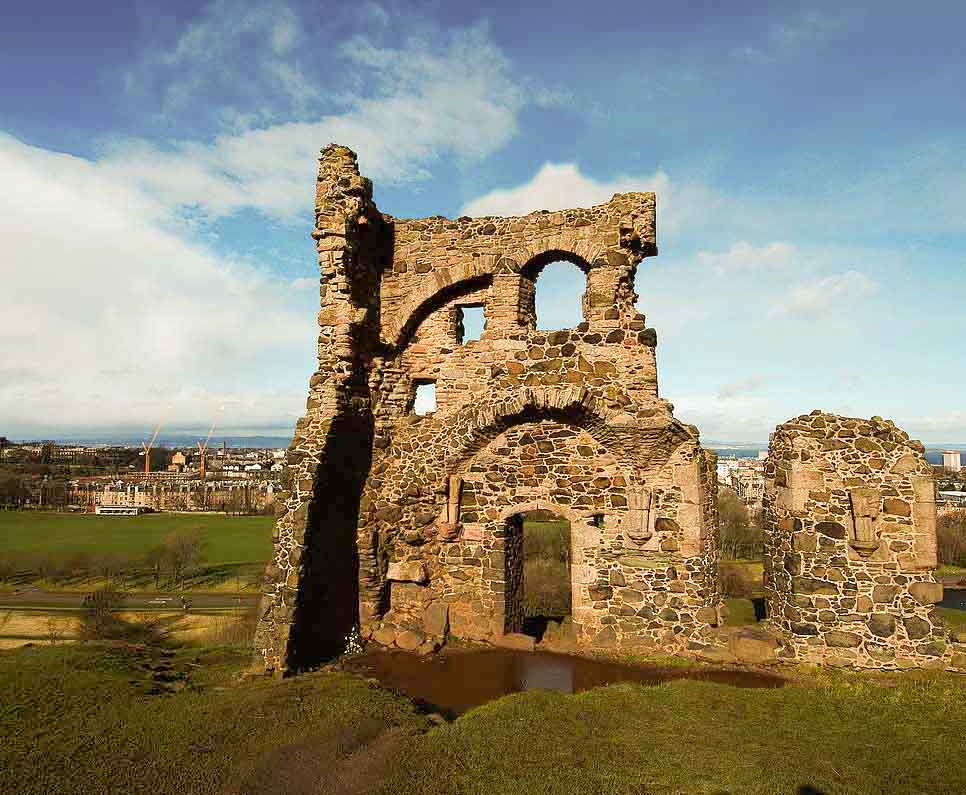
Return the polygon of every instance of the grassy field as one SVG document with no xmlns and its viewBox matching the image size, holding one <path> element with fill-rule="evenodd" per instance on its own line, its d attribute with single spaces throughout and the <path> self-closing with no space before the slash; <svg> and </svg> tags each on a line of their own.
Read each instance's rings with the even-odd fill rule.
<svg viewBox="0 0 966 795">
<path fill-rule="evenodd" d="M 318 673 L 286 680 L 239 680 L 237 675 L 248 663 L 247 653 L 229 648 L 160 650 L 87 644 L 0 652 L 0 791 L 26 793 L 122 792 L 169 793 L 270 792 L 393 793 L 958 793 L 966 791 L 966 735 L 966 677 L 933 673 L 886 676 L 801 672 L 790 686 L 775 690 L 742 689 L 696 681 L 679 681 L 655 687 L 623 684 L 570 696 L 542 691 L 511 695 L 471 711 L 453 723 L 436 727 L 407 701 L 346 673 Z"/>
<path fill-rule="evenodd" d="M 133 517 L 59 513 L 0 511 L 0 554 L 24 555 L 46 553 L 68 556 L 78 553 L 98 554 L 113 553 L 134 558 L 141 557 L 172 531 L 199 529 L 205 542 L 206 560 L 211 563 L 266 561 L 270 558 L 272 549 L 271 536 L 273 518 L 260 516 L 230 516 L 219 514 L 192 514 L 158 513 Z"/>
</svg>

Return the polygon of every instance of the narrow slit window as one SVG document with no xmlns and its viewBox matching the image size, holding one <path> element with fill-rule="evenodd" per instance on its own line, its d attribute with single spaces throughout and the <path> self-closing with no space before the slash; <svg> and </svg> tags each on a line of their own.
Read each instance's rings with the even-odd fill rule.
<svg viewBox="0 0 966 795">
<path fill-rule="evenodd" d="M 457 337 L 459 345 L 480 339 L 485 326 L 485 314 L 483 305 L 457 306 Z"/>
<path fill-rule="evenodd" d="M 416 385 L 415 397 L 413 410 L 416 415 L 423 415 L 432 414 L 436 409 L 436 384 L 433 382 L 423 382 Z"/>
</svg>

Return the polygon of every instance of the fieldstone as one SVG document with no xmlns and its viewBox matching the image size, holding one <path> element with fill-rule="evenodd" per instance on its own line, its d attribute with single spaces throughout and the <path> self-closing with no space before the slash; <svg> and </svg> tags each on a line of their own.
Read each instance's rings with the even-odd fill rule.
<svg viewBox="0 0 966 795">
<path fill-rule="evenodd" d="M 593 585 L 589 589 L 588 593 L 591 600 L 596 601 L 602 601 L 611 599 L 613 595 L 613 589 L 608 586 Z"/>
<path fill-rule="evenodd" d="M 921 639 L 927 636 L 932 632 L 932 625 L 927 621 L 918 617 L 908 617 L 903 620 L 908 638 L 916 640 Z"/>
<path fill-rule="evenodd" d="M 868 655 L 875 661 L 885 663 L 892 662 L 895 658 L 895 652 L 891 647 L 875 645 L 870 643 L 866 645 L 865 650 Z"/>
<path fill-rule="evenodd" d="M 820 595 L 836 595 L 839 593 L 838 588 L 831 583 L 826 581 L 808 577 L 801 576 L 793 577 L 792 584 L 792 588 L 794 592 L 807 594 Z"/>
<path fill-rule="evenodd" d="M 872 597 L 874 603 L 890 603 L 893 601 L 899 590 L 896 586 L 876 585 L 873 590 Z"/>
<path fill-rule="evenodd" d="M 936 640 L 919 647 L 919 652 L 924 655 L 931 657 L 941 657 L 944 655 L 946 647 L 945 642 L 940 640 Z"/>
<path fill-rule="evenodd" d="M 820 534 L 840 540 L 846 538 L 846 531 L 843 525 L 837 522 L 827 521 L 816 523 L 815 530 Z"/>
<path fill-rule="evenodd" d="M 876 613 L 869 617 L 868 624 L 869 628 L 873 635 L 884 638 L 894 635 L 896 627 L 896 619 L 892 614 L 886 613 Z"/>
<path fill-rule="evenodd" d="M 831 647 L 848 648 L 853 648 L 861 645 L 862 641 L 860 636 L 854 633 L 832 630 L 825 633 L 824 637 L 827 645 Z"/>
</svg>

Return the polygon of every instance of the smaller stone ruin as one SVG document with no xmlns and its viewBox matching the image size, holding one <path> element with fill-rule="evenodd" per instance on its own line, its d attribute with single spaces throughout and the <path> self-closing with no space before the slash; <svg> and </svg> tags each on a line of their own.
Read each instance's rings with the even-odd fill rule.
<svg viewBox="0 0 966 795">
<path fill-rule="evenodd" d="M 766 517 L 765 572 L 768 613 L 772 626 L 782 632 L 785 645 L 779 655 L 803 661 L 865 667 L 965 666 L 966 657 L 945 641 L 945 632 L 933 609 L 944 591 L 932 574 L 937 564 L 935 495 L 932 469 L 925 459 L 923 446 L 888 420 L 846 418 L 816 411 L 780 425 L 772 435 L 766 467 L 765 513 Z"/>
</svg>

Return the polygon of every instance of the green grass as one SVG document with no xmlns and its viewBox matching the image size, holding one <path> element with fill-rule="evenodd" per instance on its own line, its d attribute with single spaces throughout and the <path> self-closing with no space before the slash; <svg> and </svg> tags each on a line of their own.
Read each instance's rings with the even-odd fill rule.
<svg viewBox="0 0 966 795">
<path fill-rule="evenodd" d="M 283 791 L 421 793 L 795 793 L 807 785 L 827 793 L 966 792 L 965 741 L 960 728 L 966 723 L 966 677 L 945 674 L 863 675 L 842 672 L 799 675 L 790 686 L 777 690 L 742 689 L 696 681 L 679 681 L 656 687 L 622 684 L 571 696 L 540 691 L 509 696 L 475 709 L 453 723 L 435 729 L 404 700 L 345 673 L 319 673 L 286 680 L 237 680 L 248 654 L 231 649 L 181 649 L 170 659 L 166 692 L 153 695 L 152 670 L 161 658 L 151 650 L 86 645 L 23 649 L 0 654 L 0 791 L 24 793 L 97 792 L 203 793 Z"/>
<path fill-rule="evenodd" d="M 942 618 L 946 626 L 950 628 L 955 628 L 966 627 L 966 610 L 962 610 L 951 608 L 944 608 L 940 607 L 936 610 Z"/>
<path fill-rule="evenodd" d="M 146 664 L 157 665 L 157 659 L 119 648 L 62 646 L 0 652 L 0 791 L 12 793 L 71 793 L 88 792 L 175 793 L 259 792 L 284 783 L 283 775 L 306 775 L 319 782 L 333 774 L 347 755 L 393 728 L 406 732 L 424 728 L 425 722 L 408 702 L 347 675 L 319 674 L 283 682 L 262 680 L 240 684 L 232 677 L 246 664 L 249 655 L 231 651 L 183 652 L 173 658 L 169 677 L 188 686 L 179 692 L 155 694 Z M 299 744 L 310 743 L 311 752 L 299 752 Z"/>
<path fill-rule="evenodd" d="M 272 552 L 271 532 L 273 518 L 260 516 L 229 516 L 217 514 L 182 514 L 166 513 L 150 514 L 134 517 L 16 511 L 0 513 L 0 555 L 9 554 L 17 555 L 51 553 L 67 556 L 78 553 L 99 554 L 110 553 L 139 558 L 172 531 L 199 529 L 205 542 L 206 560 L 211 563 L 250 561 L 268 561 Z"/>
<path fill-rule="evenodd" d="M 959 728 L 966 717 L 965 687 L 953 677 L 905 679 L 886 689 L 854 675 L 822 678 L 819 685 L 770 690 L 745 690 L 693 681 L 680 681 L 652 688 L 623 684 L 570 696 L 541 691 L 512 697 L 482 706 L 456 722 L 415 740 L 409 753 L 398 759 L 390 774 L 387 791 L 433 793 L 463 792 L 604 793 L 796 793 L 809 786 L 828 793 L 966 792 L 966 766 L 956 763 L 966 748 Z"/>
</svg>

